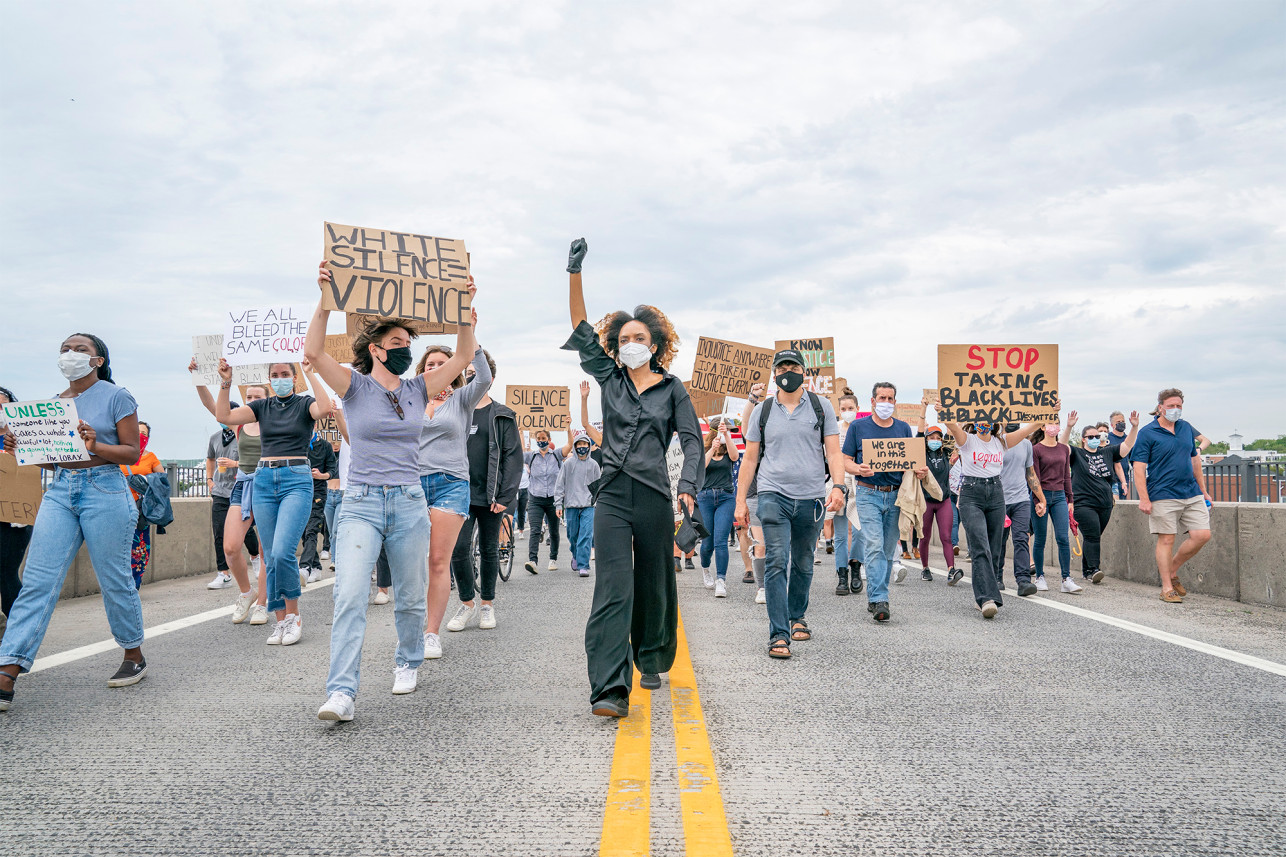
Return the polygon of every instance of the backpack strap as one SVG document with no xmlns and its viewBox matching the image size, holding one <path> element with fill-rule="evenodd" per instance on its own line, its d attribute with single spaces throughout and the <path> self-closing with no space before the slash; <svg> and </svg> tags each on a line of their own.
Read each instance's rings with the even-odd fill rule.
<svg viewBox="0 0 1286 857">
<path fill-rule="evenodd" d="M 827 467 L 824 443 L 824 412 L 820 397 L 810 390 L 806 390 L 805 394 L 814 411 L 819 438 L 824 473 Z M 765 399 L 761 408 L 759 423 L 761 438 L 761 445 L 758 463 L 762 464 L 767 452 L 766 428 L 771 414 L 769 403 L 775 403 L 775 397 L 770 397 Z"/>
</svg>

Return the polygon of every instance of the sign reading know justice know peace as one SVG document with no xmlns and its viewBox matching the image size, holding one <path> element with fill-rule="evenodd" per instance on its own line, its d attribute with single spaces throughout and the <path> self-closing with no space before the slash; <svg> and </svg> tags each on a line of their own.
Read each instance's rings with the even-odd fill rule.
<svg viewBox="0 0 1286 857">
<path fill-rule="evenodd" d="M 518 429 L 534 432 L 538 430 L 555 431 L 567 431 L 570 425 L 569 388 L 556 386 L 512 386 L 507 386 L 505 404 L 515 412 Z"/>
<path fill-rule="evenodd" d="M 976 422 L 1058 422 L 1058 345 L 992 345 L 962 344 L 958 345 L 938 345 L 939 404 L 937 410 L 939 421 L 963 423 Z"/>
<path fill-rule="evenodd" d="M 17 446 L 14 455 L 19 465 L 53 464 L 86 461 L 91 458 L 77 430 L 79 420 L 74 400 L 58 398 L 50 400 L 0 404 L 0 422 L 7 423 L 9 431 L 16 436 Z"/>
<path fill-rule="evenodd" d="M 800 351 L 805 361 L 804 370 L 806 389 L 819 395 L 828 397 L 833 394 L 835 387 L 836 367 L 834 337 L 821 337 L 819 338 L 806 338 L 776 341 L 775 347 L 777 351 L 792 349 Z"/>
<path fill-rule="evenodd" d="M 754 383 L 768 383 L 771 373 L 771 366 L 774 353 L 771 349 L 703 336 L 699 338 L 692 379 L 689 386 L 690 396 L 699 393 L 705 394 L 701 398 L 717 398 L 721 401 L 726 395 L 745 399 Z"/>
<path fill-rule="evenodd" d="M 869 465 L 877 472 L 893 472 L 917 469 L 926 465 L 926 446 L 924 437 L 912 437 L 910 438 L 864 438 L 862 448 L 863 462 Z"/>
<path fill-rule="evenodd" d="M 322 289 L 322 306 L 330 310 L 365 316 L 402 319 L 423 324 L 415 329 L 417 333 L 454 333 L 457 324 L 470 322 L 469 261 L 463 241 L 405 232 L 339 225 L 327 222 L 324 226 L 324 256 L 334 280 Z"/>
</svg>

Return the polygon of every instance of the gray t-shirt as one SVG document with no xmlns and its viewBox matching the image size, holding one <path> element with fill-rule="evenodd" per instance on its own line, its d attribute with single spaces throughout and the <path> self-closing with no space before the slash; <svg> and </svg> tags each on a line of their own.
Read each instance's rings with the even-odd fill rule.
<svg viewBox="0 0 1286 857">
<path fill-rule="evenodd" d="M 475 351 L 472 363 L 476 373 L 473 379 L 452 393 L 446 401 L 436 406 L 433 416 L 430 419 L 423 408 L 420 412 L 421 431 L 419 440 L 418 459 L 419 474 L 442 473 L 467 480 L 469 476 L 467 445 L 475 407 L 488 392 L 493 379 L 481 347 Z"/>
<path fill-rule="evenodd" d="M 1029 488 L 1026 478 L 1026 469 L 1034 464 L 1033 446 L 1029 440 L 1025 439 L 1017 445 L 1007 450 L 1004 456 L 1000 478 L 1006 505 L 1029 501 Z"/>
<path fill-rule="evenodd" d="M 768 438 L 767 449 L 761 449 L 757 479 L 758 493 L 775 492 L 796 500 L 816 499 L 825 497 L 828 468 L 818 430 L 815 412 L 806 393 L 792 413 L 771 397 L 756 406 L 750 418 L 746 440 L 762 444 L 763 438 L 759 428 L 762 408 L 771 407 L 766 429 Z M 839 432 L 837 420 L 831 403 L 825 398 L 820 398 L 823 414 L 823 437 L 837 436 Z"/>
<path fill-rule="evenodd" d="M 238 467 L 228 467 L 224 472 L 220 472 L 217 462 L 217 458 L 226 458 L 234 461 L 238 459 L 238 442 L 235 433 L 228 444 L 223 443 L 223 430 L 212 434 L 208 445 L 207 459 L 215 462 L 215 466 L 211 496 L 225 498 L 229 498 L 238 473 Z"/>
<path fill-rule="evenodd" d="M 394 394 L 403 414 L 400 418 L 387 390 L 369 376 L 351 369 L 350 387 L 342 398 L 352 448 L 348 479 L 349 485 L 394 486 L 419 485 L 417 453 L 422 415 L 427 404 L 426 388 L 423 375 L 401 380 L 401 385 Z"/>
</svg>

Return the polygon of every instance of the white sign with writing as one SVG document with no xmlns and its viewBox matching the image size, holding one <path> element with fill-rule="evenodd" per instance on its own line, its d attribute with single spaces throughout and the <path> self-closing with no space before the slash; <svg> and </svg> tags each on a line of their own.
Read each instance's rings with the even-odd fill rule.
<svg viewBox="0 0 1286 857">
<path fill-rule="evenodd" d="M 224 335 L 220 334 L 193 336 L 193 356 L 197 364 L 196 370 L 190 373 L 195 386 L 217 387 L 222 382 L 217 373 L 219 361 L 223 354 Z M 239 386 L 268 382 L 269 364 L 263 363 L 233 366 L 233 384 Z"/>
<path fill-rule="evenodd" d="M 17 440 L 15 456 L 19 465 L 53 464 L 86 461 L 91 458 L 77 430 L 79 420 L 74 400 L 57 398 L 51 400 L 10 403 L 0 405 L 2 420 Z"/>
<path fill-rule="evenodd" d="M 224 327 L 223 356 L 231 366 L 270 362 L 298 362 L 303 358 L 304 341 L 313 310 L 306 306 L 275 305 L 224 312 Z"/>
</svg>

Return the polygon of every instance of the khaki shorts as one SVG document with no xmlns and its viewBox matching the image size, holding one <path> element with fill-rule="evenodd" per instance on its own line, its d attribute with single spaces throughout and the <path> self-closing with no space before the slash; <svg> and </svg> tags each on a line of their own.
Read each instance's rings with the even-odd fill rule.
<svg viewBox="0 0 1286 857">
<path fill-rule="evenodd" d="M 1187 499 L 1170 499 L 1153 501 L 1149 524 L 1151 534 L 1172 534 L 1211 529 L 1210 515 L 1203 496 L 1198 496 Z"/>
</svg>

